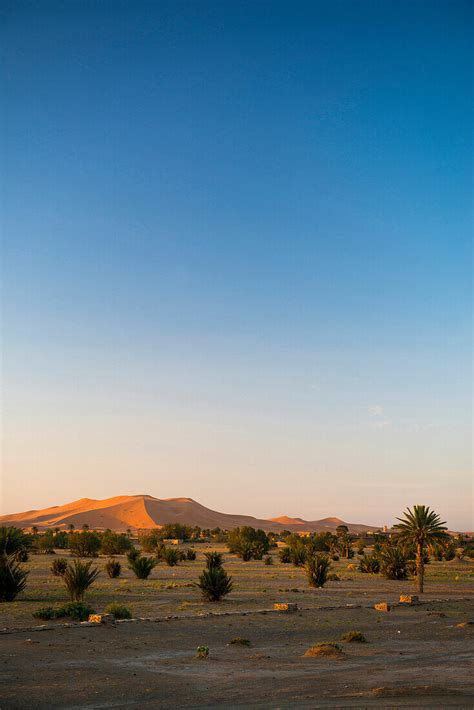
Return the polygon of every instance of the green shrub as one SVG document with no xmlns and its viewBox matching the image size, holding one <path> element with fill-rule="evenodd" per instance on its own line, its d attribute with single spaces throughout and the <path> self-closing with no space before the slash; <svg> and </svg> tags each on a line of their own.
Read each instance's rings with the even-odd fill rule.
<svg viewBox="0 0 474 710">
<path fill-rule="evenodd" d="M 105 555 L 110 556 L 126 553 L 128 551 L 132 548 L 133 544 L 130 539 L 126 534 L 121 534 L 110 531 L 103 532 L 101 539 L 100 552 Z"/>
<path fill-rule="evenodd" d="M 32 613 L 32 617 L 44 620 L 49 620 L 53 619 L 58 618 L 58 609 L 51 607 L 42 607 Z"/>
<path fill-rule="evenodd" d="M 62 608 L 64 615 L 76 621 L 84 621 L 88 620 L 89 615 L 95 613 L 93 608 L 85 604 L 81 601 L 72 601 L 72 602 L 65 604 Z"/>
<path fill-rule="evenodd" d="M 396 580 L 403 580 L 408 578 L 413 572 L 415 568 L 414 560 L 410 560 L 406 551 L 398 546 L 387 545 L 379 552 L 380 562 L 380 568 L 381 572 L 387 579 Z"/>
<path fill-rule="evenodd" d="M 367 641 L 364 635 L 359 631 L 350 631 L 342 635 L 341 640 L 345 642 L 354 643 L 364 643 Z"/>
<path fill-rule="evenodd" d="M 17 562 L 26 562 L 28 558 L 28 552 L 31 546 L 31 537 L 25 534 L 21 529 L 14 527 L 8 527 L 2 526 L 0 529 L 0 557 L 8 557 Z"/>
<path fill-rule="evenodd" d="M 106 564 L 105 567 L 106 572 L 109 578 L 116 578 L 120 576 L 121 572 L 121 565 L 119 561 L 114 559 L 110 559 Z"/>
<path fill-rule="evenodd" d="M 212 567 L 203 571 L 197 584 L 201 591 L 203 597 L 209 601 L 218 601 L 223 597 L 230 593 L 232 589 L 232 579 L 225 571 L 222 567 Z"/>
<path fill-rule="evenodd" d="M 54 576 L 63 576 L 67 568 L 68 564 L 67 560 L 63 558 L 58 558 L 53 560 L 50 569 Z"/>
<path fill-rule="evenodd" d="M 154 567 L 156 566 L 157 562 L 153 557 L 140 556 L 130 561 L 129 568 L 134 572 L 135 576 L 139 579 L 148 579 L 149 576 Z"/>
<path fill-rule="evenodd" d="M 207 646 L 202 645 L 197 647 L 197 658 L 207 658 L 209 655 L 209 647 Z"/>
<path fill-rule="evenodd" d="M 206 566 L 208 569 L 213 568 L 218 568 L 222 567 L 223 561 L 223 554 L 213 551 L 210 552 L 206 552 L 204 556 L 206 560 Z"/>
<path fill-rule="evenodd" d="M 127 554 L 127 560 L 131 563 L 140 557 L 140 551 L 136 548 L 134 547 L 130 549 L 130 550 Z"/>
<path fill-rule="evenodd" d="M 113 615 L 114 619 L 118 620 L 123 619 L 131 619 L 132 615 L 131 610 L 127 607 L 118 603 L 112 602 L 105 608 L 105 612 Z"/>
<path fill-rule="evenodd" d="M 229 551 L 239 556 L 245 561 L 252 559 L 262 559 L 263 555 L 268 552 L 270 545 L 270 541 L 266 533 L 260 529 L 255 529 L 249 526 L 242 526 L 229 531 L 227 544 Z"/>
<path fill-rule="evenodd" d="M 320 588 L 326 583 L 329 570 L 331 564 L 328 556 L 322 554 L 316 553 L 307 557 L 305 565 L 305 570 L 308 582 L 310 586 Z"/>
<path fill-rule="evenodd" d="M 25 588 L 28 572 L 24 571 L 17 559 L 18 552 L 7 555 L 0 555 L 0 602 L 8 602 L 13 601 L 20 592 Z"/>
<path fill-rule="evenodd" d="M 190 561 L 192 561 L 196 560 L 196 551 L 191 548 L 188 548 L 186 551 L 186 559 Z"/>
<path fill-rule="evenodd" d="M 168 566 L 172 567 L 177 565 L 179 561 L 179 553 L 177 549 L 173 547 L 165 547 L 162 552 L 162 558 Z"/>
<path fill-rule="evenodd" d="M 68 565 L 63 576 L 64 583 L 72 601 L 77 602 L 81 602 L 87 589 L 91 586 L 99 574 L 98 568 L 92 568 L 92 562 L 83 563 L 75 559 L 72 565 Z"/>
<path fill-rule="evenodd" d="M 380 562 L 378 558 L 373 554 L 368 554 L 363 557 L 359 562 L 359 571 L 363 573 L 373 574 L 377 574 L 380 570 Z"/>
<path fill-rule="evenodd" d="M 68 537 L 68 543 L 70 551 L 73 556 L 85 558 L 86 557 L 97 557 L 101 546 L 101 537 L 96 533 L 85 530 L 82 532 L 71 533 Z"/>
<path fill-rule="evenodd" d="M 264 564 L 268 566 L 274 565 L 273 564 L 273 559 L 271 555 L 267 555 L 264 559 Z"/>
<path fill-rule="evenodd" d="M 280 562 L 284 564 L 288 564 L 291 563 L 291 551 L 289 547 L 284 547 L 280 549 L 278 553 Z"/>
<path fill-rule="evenodd" d="M 58 619 L 68 617 L 77 621 L 85 621 L 88 619 L 89 615 L 94 613 L 94 609 L 81 602 L 71 602 L 59 607 L 43 607 L 32 613 L 33 618 L 38 618 L 44 620 Z"/>
</svg>

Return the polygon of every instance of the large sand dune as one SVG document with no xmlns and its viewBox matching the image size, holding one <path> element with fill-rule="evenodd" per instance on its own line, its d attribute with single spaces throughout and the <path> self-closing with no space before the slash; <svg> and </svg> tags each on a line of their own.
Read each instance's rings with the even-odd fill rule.
<svg viewBox="0 0 474 710">
<path fill-rule="evenodd" d="M 260 519 L 250 516 L 221 513 L 210 509 L 189 498 L 158 499 L 148 495 L 136 495 L 134 496 L 121 496 L 100 500 L 85 498 L 60 506 L 14 514 L 0 516 L 0 525 L 10 525 L 23 528 L 37 527 L 41 529 L 56 527 L 64 529 L 72 523 L 77 529 L 86 524 L 92 529 L 100 529 L 127 530 L 148 529 L 174 522 L 205 528 L 219 527 L 223 529 L 229 529 L 244 525 L 249 525 L 267 530 L 280 531 L 285 529 L 297 531 L 334 531 L 338 525 L 344 522 L 338 518 L 327 518 L 311 521 L 285 516 L 269 519 Z M 356 532 L 377 529 L 367 525 L 345 523 L 351 531 Z"/>
</svg>

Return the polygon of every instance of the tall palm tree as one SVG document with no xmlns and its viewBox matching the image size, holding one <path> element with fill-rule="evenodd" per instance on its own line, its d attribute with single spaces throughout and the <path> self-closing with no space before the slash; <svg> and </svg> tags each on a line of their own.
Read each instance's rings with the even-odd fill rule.
<svg viewBox="0 0 474 710">
<path fill-rule="evenodd" d="M 446 532 L 445 522 L 442 522 L 439 515 L 426 506 L 420 505 L 414 505 L 411 511 L 408 507 L 404 514 L 404 518 L 397 518 L 400 522 L 393 527 L 397 530 L 397 539 L 402 542 L 408 543 L 416 546 L 416 573 L 419 593 L 423 593 L 424 589 L 424 561 L 423 556 L 425 548 L 430 549 L 437 543 L 446 541 L 450 538 Z"/>
</svg>

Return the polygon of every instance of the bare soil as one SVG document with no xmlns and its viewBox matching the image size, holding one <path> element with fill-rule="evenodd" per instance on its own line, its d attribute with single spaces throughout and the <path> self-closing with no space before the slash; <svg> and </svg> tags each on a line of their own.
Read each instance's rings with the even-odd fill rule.
<svg viewBox="0 0 474 710">
<path fill-rule="evenodd" d="M 108 625 L 32 630 L 43 623 L 31 618 L 31 609 L 52 601 L 66 601 L 59 581 L 47 571 L 52 558 L 33 559 L 30 589 L 12 605 L 0 605 L 0 627 L 20 629 L 0 633 L 0 710 L 23 708 L 231 708 L 474 708 L 474 625 L 464 623 L 474 620 L 474 595 L 471 564 L 431 563 L 423 602 L 420 606 L 395 606 L 386 614 L 370 607 L 379 600 L 395 604 L 400 593 L 415 592 L 413 582 L 393 582 L 347 570 L 347 561 L 339 562 L 334 571 L 347 578 L 316 591 L 308 589 L 302 571 L 278 562 L 268 568 L 261 562 L 244 563 L 229 555 L 225 566 L 235 577 L 235 591 L 219 604 L 203 603 L 194 587 L 181 586 L 196 578 L 202 566 L 201 551 L 198 560 L 175 568 L 159 567 L 149 582 L 133 580 L 127 574 L 126 581 L 104 579 L 88 599 L 99 613 L 112 600 L 132 605 L 136 616 L 152 616 L 163 620 Z M 308 648 L 320 642 L 338 642 L 345 652 L 341 658 L 303 656 Z M 257 612 L 271 607 L 274 601 L 296 601 L 300 608 L 296 613 Z M 365 644 L 342 643 L 341 636 L 351 630 L 361 631 L 368 640 Z M 210 647 L 208 659 L 196 658 L 196 648 L 202 645 Z M 250 640 L 250 646 L 229 643 L 237 637 Z M 179 618 L 164 620 L 169 613 Z M 201 616 L 211 611 L 217 615 Z"/>
</svg>

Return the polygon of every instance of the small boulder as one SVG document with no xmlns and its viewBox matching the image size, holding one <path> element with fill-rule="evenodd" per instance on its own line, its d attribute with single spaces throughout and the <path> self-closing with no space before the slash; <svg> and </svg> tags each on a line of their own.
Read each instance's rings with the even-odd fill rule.
<svg viewBox="0 0 474 710">
<path fill-rule="evenodd" d="M 298 608 L 297 604 L 295 603 L 274 603 L 273 605 L 273 609 L 277 611 L 289 613 L 290 612 L 296 612 Z"/>
</svg>

